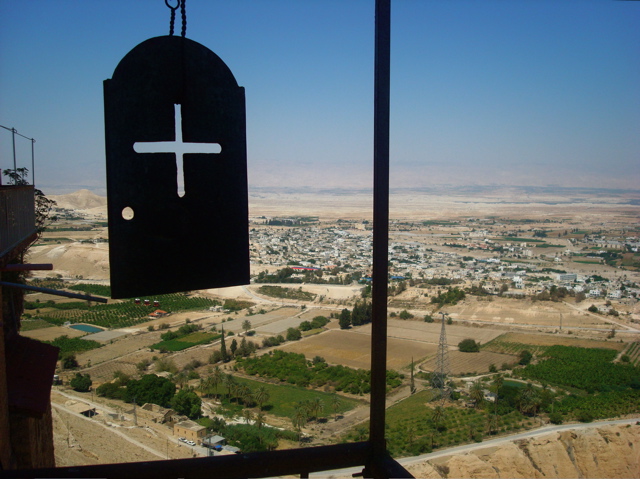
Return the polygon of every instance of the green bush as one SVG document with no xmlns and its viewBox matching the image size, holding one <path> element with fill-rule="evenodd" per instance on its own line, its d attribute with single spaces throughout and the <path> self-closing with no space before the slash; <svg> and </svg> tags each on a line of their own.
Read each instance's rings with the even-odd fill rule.
<svg viewBox="0 0 640 479">
<path fill-rule="evenodd" d="M 476 341 L 472 339 L 463 339 L 458 345 L 460 351 L 463 352 L 479 352 L 480 348 L 478 343 L 476 343 Z"/>
<path fill-rule="evenodd" d="M 563 423 L 563 416 L 560 412 L 556 411 L 555 411 L 550 414 L 549 415 L 549 419 L 551 423 L 558 425 Z"/>
<path fill-rule="evenodd" d="M 287 333 L 286 340 L 291 341 L 300 340 L 302 337 L 301 331 L 297 329 L 293 328 L 288 328 Z"/>
<path fill-rule="evenodd" d="M 92 381 L 89 374 L 84 375 L 80 373 L 76 373 L 75 377 L 71 379 L 70 383 L 69 383 L 72 388 L 76 391 L 81 392 L 86 392 L 90 391 L 92 385 Z"/>
</svg>

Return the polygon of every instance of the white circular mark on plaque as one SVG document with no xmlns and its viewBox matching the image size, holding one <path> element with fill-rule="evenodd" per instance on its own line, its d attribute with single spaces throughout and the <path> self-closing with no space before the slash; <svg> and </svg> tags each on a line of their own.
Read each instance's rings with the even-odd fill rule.
<svg viewBox="0 0 640 479">
<path fill-rule="evenodd" d="M 132 208 L 130 207 L 125 207 L 122 211 L 122 215 L 123 219 L 128 220 L 130 220 L 134 218 L 134 212 Z"/>
</svg>

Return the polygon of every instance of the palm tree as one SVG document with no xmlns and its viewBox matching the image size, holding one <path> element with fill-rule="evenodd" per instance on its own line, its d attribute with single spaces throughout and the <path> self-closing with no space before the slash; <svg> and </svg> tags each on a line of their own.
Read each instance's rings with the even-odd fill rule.
<svg viewBox="0 0 640 479">
<path fill-rule="evenodd" d="M 519 397 L 519 407 L 521 413 L 529 413 L 533 412 L 534 417 L 538 406 L 538 402 L 537 393 L 532 383 L 528 382 L 526 387 L 521 390 Z"/>
<path fill-rule="evenodd" d="M 320 415 L 321 413 L 324 409 L 324 404 L 322 400 L 320 398 L 316 397 L 311 402 L 310 406 L 314 416 L 316 420 L 316 422 L 319 422 Z"/>
<path fill-rule="evenodd" d="M 489 435 L 494 434 L 498 426 L 498 419 L 497 415 L 493 414 L 488 414 L 486 418 L 488 431 Z"/>
<path fill-rule="evenodd" d="M 267 402 L 269 400 L 270 396 L 269 392 L 265 386 L 261 385 L 256 390 L 255 395 L 254 393 L 254 398 L 258 405 L 260 410 L 262 410 L 262 408 L 263 404 Z"/>
<path fill-rule="evenodd" d="M 470 397 L 474 402 L 474 407 L 477 408 L 481 406 L 484 400 L 484 394 L 483 385 L 480 380 L 476 380 L 472 385 L 470 391 Z"/>
<path fill-rule="evenodd" d="M 431 448 L 434 449 L 436 444 L 436 440 L 439 436 L 438 428 L 434 425 L 431 426 L 429 430 L 431 442 Z"/>
<path fill-rule="evenodd" d="M 185 373 L 181 371 L 173 377 L 176 384 L 177 385 L 182 389 L 188 381 L 187 377 Z"/>
<path fill-rule="evenodd" d="M 331 404 L 334 411 L 334 420 L 338 421 L 337 420 L 337 413 L 340 408 L 341 404 L 340 400 L 337 394 L 334 393 L 331 400 Z"/>
<path fill-rule="evenodd" d="M 249 409 L 243 409 L 242 414 L 246 422 L 246 424 L 249 424 L 250 420 L 254 419 L 253 418 L 253 412 Z"/>
<path fill-rule="evenodd" d="M 416 391 L 415 381 L 414 376 L 414 363 L 413 358 L 412 356 L 410 371 L 410 391 L 413 395 Z"/>
<path fill-rule="evenodd" d="M 244 385 L 238 388 L 238 395 L 244 405 L 248 405 L 252 403 L 254 399 L 252 390 L 248 387 L 248 386 Z"/>
<path fill-rule="evenodd" d="M 294 427 L 298 432 L 299 436 L 299 442 L 301 439 L 301 430 L 307 422 L 307 413 L 306 409 L 303 405 L 299 404 L 295 409 L 294 414 L 292 418 L 292 423 Z"/>
<path fill-rule="evenodd" d="M 217 391 L 218 385 L 219 385 L 223 382 L 224 376 L 218 365 L 214 369 L 210 379 L 212 387 Z"/>
<path fill-rule="evenodd" d="M 415 427 L 411 424 L 407 425 L 406 434 L 407 441 L 410 446 L 414 444 L 413 443 L 415 439 L 415 433 L 416 435 Z"/>
<path fill-rule="evenodd" d="M 431 419 L 436 429 L 439 429 L 441 423 L 445 417 L 445 411 L 443 407 L 439 405 L 434 408 Z"/>
<path fill-rule="evenodd" d="M 504 381 L 504 377 L 499 374 L 494 380 L 491 388 L 495 395 L 494 402 L 494 422 L 497 427 L 498 421 L 497 417 L 498 415 L 498 403 L 500 391 L 503 385 Z"/>
<path fill-rule="evenodd" d="M 204 397 L 206 396 L 207 385 L 205 384 L 208 382 L 208 378 L 201 378 L 197 389 L 203 398 Z"/>
<path fill-rule="evenodd" d="M 223 382 L 228 391 L 228 397 L 230 401 L 231 399 L 231 394 L 237 385 L 235 378 L 235 377 L 230 374 L 224 376 Z"/>
<path fill-rule="evenodd" d="M 264 425 L 265 421 L 265 416 L 264 414 L 260 409 L 255 418 L 255 425 L 259 428 L 260 428 Z"/>
</svg>

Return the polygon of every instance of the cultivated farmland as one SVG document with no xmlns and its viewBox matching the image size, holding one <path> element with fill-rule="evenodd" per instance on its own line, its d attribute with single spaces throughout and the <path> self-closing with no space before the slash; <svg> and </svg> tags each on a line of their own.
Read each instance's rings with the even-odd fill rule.
<svg viewBox="0 0 640 479">
<path fill-rule="evenodd" d="M 278 349 L 304 354 L 307 358 L 312 358 L 317 355 L 323 357 L 330 364 L 341 364 L 349 367 L 371 369 L 371 338 L 369 334 L 363 334 L 350 330 L 331 330 L 314 336 L 299 342 L 287 343 Z M 417 360 L 433 355 L 437 350 L 437 345 L 393 338 L 388 338 L 388 368 L 397 370 L 409 365 L 412 359 Z"/>
<path fill-rule="evenodd" d="M 517 333 L 506 333 L 483 345 L 483 350 L 509 354 L 519 354 L 519 352 L 526 349 L 535 354 L 542 354 L 549 346 L 558 345 L 588 348 L 600 348 L 613 349 L 620 352 L 625 347 L 624 343 L 577 338 L 566 336 L 537 334 Z"/>
<path fill-rule="evenodd" d="M 518 357 L 513 355 L 496 353 L 489 351 L 482 351 L 475 353 L 468 353 L 457 351 L 449 351 L 449 358 L 450 366 L 452 375 L 460 375 L 478 373 L 478 374 L 489 372 L 489 368 L 492 364 L 499 368 L 504 364 L 513 364 L 517 362 Z M 434 371 L 436 367 L 436 358 L 432 357 L 419 366 L 421 370 L 428 371 Z"/>
<path fill-rule="evenodd" d="M 441 331 L 441 323 L 428 323 L 421 321 L 407 321 L 395 319 L 388 319 L 388 334 L 389 338 L 405 339 L 415 341 L 438 344 Z M 485 343 L 499 336 L 503 331 L 486 327 L 479 327 L 456 324 L 446 326 L 447 343 L 451 346 L 457 346 L 460 341 L 467 338 L 472 338 L 481 343 Z M 371 324 L 357 328 L 357 331 L 362 333 L 371 334 Z"/>
</svg>

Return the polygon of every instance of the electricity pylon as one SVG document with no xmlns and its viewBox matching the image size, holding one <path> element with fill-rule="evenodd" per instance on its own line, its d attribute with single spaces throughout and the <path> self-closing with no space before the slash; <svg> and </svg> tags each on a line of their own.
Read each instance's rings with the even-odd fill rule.
<svg viewBox="0 0 640 479">
<path fill-rule="evenodd" d="M 450 367 L 448 353 L 448 347 L 445 328 L 445 313 L 442 312 L 442 322 L 436 362 L 436 368 L 434 372 L 433 383 L 434 387 L 440 390 L 440 398 L 443 403 L 450 395 L 450 389 L 448 386 L 448 378 L 450 374 Z"/>
</svg>

